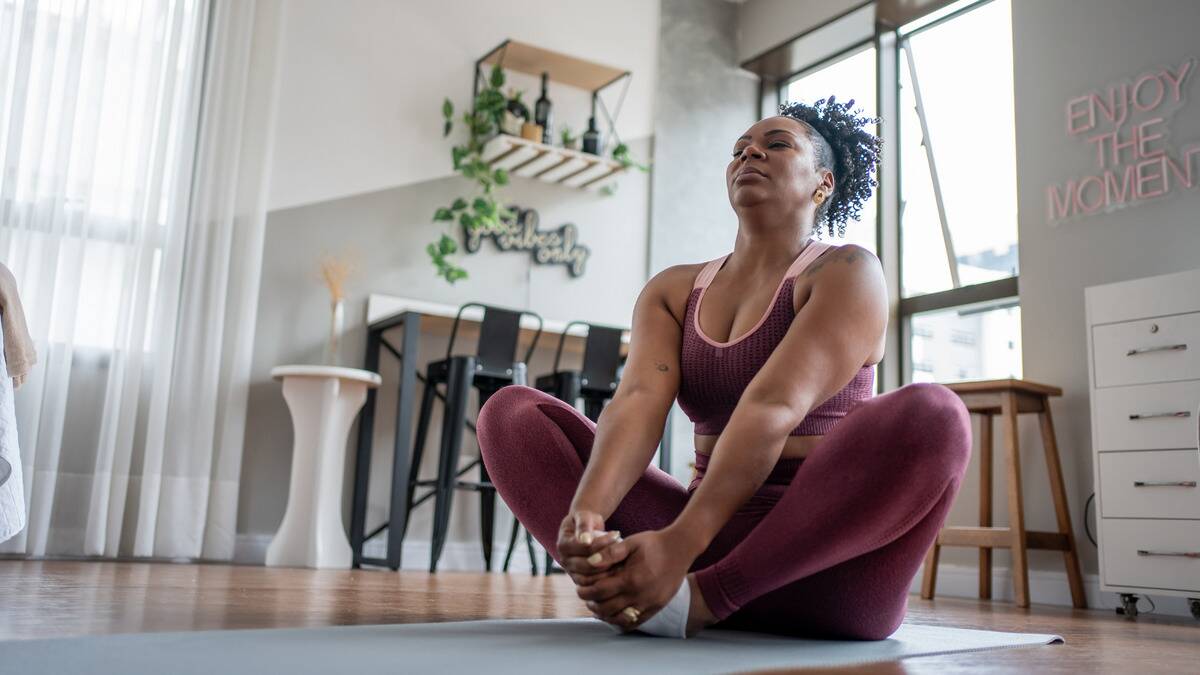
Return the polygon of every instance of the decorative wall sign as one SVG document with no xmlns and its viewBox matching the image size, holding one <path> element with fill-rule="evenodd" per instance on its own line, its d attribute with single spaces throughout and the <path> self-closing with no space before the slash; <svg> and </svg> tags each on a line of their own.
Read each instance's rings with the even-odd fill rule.
<svg viewBox="0 0 1200 675">
<path fill-rule="evenodd" d="M 1081 139 L 1093 150 L 1094 165 L 1089 174 L 1047 186 L 1047 222 L 1053 226 L 1064 220 L 1113 210 L 1164 196 L 1178 190 L 1200 186 L 1200 143 L 1168 148 L 1166 122 L 1187 105 L 1185 90 L 1196 66 L 1196 59 L 1188 59 L 1177 65 L 1152 69 L 1132 79 L 1115 82 L 1067 101 L 1065 112 L 1066 134 Z"/>
<path fill-rule="evenodd" d="M 530 251 L 535 262 L 542 265 L 564 264 L 572 277 L 582 276 L 590 252 L 589 248 L 578 243 L 578 229 L 574 224 L 568 223 L 561 226 L 556 230 L 537 230 L 539 219 L 538 213 L 533 209 L 525 209 L 515 205 L 508 206 L 516 215 L 515 219 L 502 220 L 500 227 L 481 226 L 472 230 L 465 229 L 465 248 L 468 253 L 477 253 L 484 238 L 491 238 L 500 250 L 519 250 Z"/>
</svg>

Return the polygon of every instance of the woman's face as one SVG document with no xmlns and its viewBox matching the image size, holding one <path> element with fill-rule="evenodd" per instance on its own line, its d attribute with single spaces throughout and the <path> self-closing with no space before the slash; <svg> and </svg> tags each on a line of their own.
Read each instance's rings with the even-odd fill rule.
<svg viewBox="0 0 1200 675">
<path fill-rule="evenodd" d="M 806 126 L 799 121 L 783 116 L 773 116 L 755 123 L 734 143 L 731 160 L 726 171 L 727 188 L 730 201 L 735 210 L 768 202 L 777 202 L 780 207 L 788 211 L 799 209 L 815 209 L 811 198 L 819 187 L 824 186 L 827 198 L 832 192 L 833 182 L 831 171 L 817 168 L 812 144 Z"/>
</svg>

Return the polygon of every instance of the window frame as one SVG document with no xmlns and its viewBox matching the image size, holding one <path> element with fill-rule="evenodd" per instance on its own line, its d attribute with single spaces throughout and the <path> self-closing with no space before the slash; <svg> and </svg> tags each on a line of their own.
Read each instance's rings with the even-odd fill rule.
<svg viewBox="0 0 1200 675">
<path fill-rule="evenodd" d="M 876 51 L 876 107 L 882 120 L 876 127 L 876 133 L 883 139 L 885 148 L 892 147 L 896 158 L 892 171 L 882 161 L 877 173 L 876 243 L 889 288 L 889 314 L 888 349 L 879 365 L 880 391 L 887 391 L 912 382 L 914 363 L 912 356 L 912 320 L 914 315 L 927 312 L 956 309 L 970 313 L 1020 306 L 1019 273 L 1010 277 L 918 295 L 902 296 L 900 291 L 903 278 L 900 153 L 902 142 L 899 123 L 901 108 L 900 68 L 906 68 L 902 51 L 907 39 L 982 7 L 994 0 L 975 0 L 908 30 L 876 20 L 874 35 L 858 41 L 771 83 L 760 82 L 760 117 L 765 109 L 773 111 L 785 97 L 787 89 L 794 80 L 830 65 L 872 44 Z M 816 32 L 840 16 L 807 32 Z M 894 76 L 885 82 L 884 72 Z M 769 84 L 774 84 L 774 92 L 768 90 Z M 906 25 L 923 21 L 918 19 Z"/>
</svg>

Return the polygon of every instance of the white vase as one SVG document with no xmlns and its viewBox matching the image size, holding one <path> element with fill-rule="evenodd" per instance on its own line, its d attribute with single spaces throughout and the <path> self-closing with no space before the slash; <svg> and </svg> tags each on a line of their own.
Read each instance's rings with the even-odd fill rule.
<svg viewBox="0 0 1200 675">
<path fill-rule="evenodd" d="M 339 299 L 331 303 L 331 313 L 329 331 L 325 350 L 324 365 L 336 366 L 340 365 L 340 337 L 343 331 L 344 321 L 344 299 Z"/>
</svg>

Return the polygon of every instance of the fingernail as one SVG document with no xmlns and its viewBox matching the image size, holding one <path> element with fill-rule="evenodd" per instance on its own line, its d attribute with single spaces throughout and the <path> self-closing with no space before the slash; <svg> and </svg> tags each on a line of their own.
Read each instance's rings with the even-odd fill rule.
<svg viewBox="0 0 1200 675">
<path fill-rule="evenodd" d="M 597 565 L 602 562 L 603 558 L 600 553 L 594 553 L 586 560 L 593 565 Z"/>
<path fill-rule="evenodd" d="M 578 540 L 582 543 L 586 545 L 590 545 L 593 540 L 593 536 L 591 532 L 584 532 L 578 536 Z"/>
<path fill-rule="evenodd" d="M 619 540 L 621 537 L 621 532 L 616 530 L 612 531 L 608 533 L 614 535 L 615 538 Z"/>
</svg>

